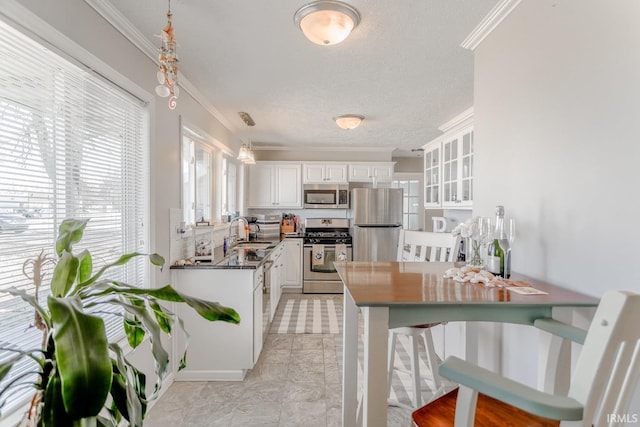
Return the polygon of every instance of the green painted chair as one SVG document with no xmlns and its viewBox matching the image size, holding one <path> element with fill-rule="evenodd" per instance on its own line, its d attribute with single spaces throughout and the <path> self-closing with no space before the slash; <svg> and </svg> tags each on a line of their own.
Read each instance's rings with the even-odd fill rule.
<svg viewBox="0 0 640 427">
<path fill-rule="evenodd" d="M 536 323 L 537 328 L 583 343 L 567 395 L 556 395 L 535 389 L 454 357 L 450 357 L 440 366 L 439 371 L 442 376 L 460 384 L 459 388 L 429 403 L 413 413 L 414 425 L 436 427 L 453 426 L 458 427 L 511 425 L 521 427 L 534 426 L 541 427 L 560 426 L 564 427 L 613 426 L 624 425 L 627 421 L 637 422 L 637 415 L 627 413 L 638 382 L 640 369 L 640 295 L 625 291 L 609 291 L 603 296 L 586 335 L 576 328 L 550 319 L 539 319 Z"/>
</svg>

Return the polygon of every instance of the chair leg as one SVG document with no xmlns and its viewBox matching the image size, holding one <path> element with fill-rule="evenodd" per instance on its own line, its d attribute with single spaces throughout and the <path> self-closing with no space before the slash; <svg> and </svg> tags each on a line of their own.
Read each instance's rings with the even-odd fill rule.
<svg viewBox="0 0 640 427">
<path fill-rule="evenodd" d="M 454 427 L 473 427 L 474 425 L 476 407 L 478 395 L 478 391 L 461 385 L 459 389 L 456 403 Z"/>
<path fill-rule="evenodd" d="M 416 409 L 422 406 L 422 400 L 420 382 L 421 379 L 420 374 L 418 352 L 417 338 L 415 334 L 409 335 L 410 347 L 410 357 L 412 377 L 412 382 L 414 395 L 413 404 Z"/>
<path fill-rule="evenodd" d="M 393 331 L 389 333 L 388 344 L 388 390 L 387 397 L 389 398 L 391 394 L 392 381 L 395 359 L 395 355 L 396 335 Z"/>
<path fill-rule="evenodd" d="M 439 361 L 438 357 L 436 353 L 432 335 L 430 329 L 424 328 L 421 333 L 425 346 L 427 364 L 432 376 L 434 397 L 444 393 L 444 389 L 441 378 L 438 371 Z"/>
</svg>

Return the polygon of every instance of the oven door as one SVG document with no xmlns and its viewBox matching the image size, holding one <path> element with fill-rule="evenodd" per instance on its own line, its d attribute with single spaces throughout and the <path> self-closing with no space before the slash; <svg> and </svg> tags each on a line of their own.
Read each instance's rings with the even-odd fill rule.
<svg viewBox="0 0 640 427">
<path fill-rule="evenodd" d="M 321 264 L 313 264 L 313 254 L 312 245 L 305 245 L 303 250 L 304 256 L 304 262 L 303 279 L 306 281 L 310 280 L 317 281 L 339 281 L 340 279 L 338 274 L 334 266 L 334 261 L 336 261 L 336 245 L 324 245 L 324 262 Z M 347 260 L 352 261 L 352 247 L 347 245 Z"/>
</svg>

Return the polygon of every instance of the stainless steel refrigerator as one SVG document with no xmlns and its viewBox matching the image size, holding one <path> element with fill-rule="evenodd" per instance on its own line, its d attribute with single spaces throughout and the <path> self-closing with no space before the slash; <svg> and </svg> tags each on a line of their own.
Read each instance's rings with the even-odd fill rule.
<svg viewBox="0 0 640 427">
<path fill-rule="evenodd" d="M 351 197 L 353 221 L 353 261 L 392 261 L 396 260 L 399 235 L 402 225 L 403 189 L 381 188 L 354 188 L 351 192 Z"/>
</svg>

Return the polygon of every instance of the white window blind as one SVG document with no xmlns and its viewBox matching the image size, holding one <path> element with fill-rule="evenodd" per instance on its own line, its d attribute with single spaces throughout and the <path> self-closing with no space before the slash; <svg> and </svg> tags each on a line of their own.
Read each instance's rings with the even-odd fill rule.
<svg viewBox="0 0 640 427">
<path fill-rule="evenodd" d="M 182 193 L 183 219 L 187 225 L 193 225 L 197 222 L 202 221 L 211 221 L 212 215 L 212 206 L 213 172 L 212 168 L 214 152 L 213 148 L 206 143 L 195 136 L 195 133 L 187 128 L 183 128 L 182 147 Z"/>
<path fill-rule="evenodd" d="M 147 252 L 145 221 L 148 209 L 147 114 L 143 104 L 123 90 L 70 62 L 0 21 L 0 160 L 0 289 L 15 287 L 34 294 L 33 282 L 22 273 L 24 261 L 37 256 L 42 250 L 54 256 L 58 225 L 66 218 L 90 218 L 83 241 L 74 248 L 78 252 L 86 247 L 92 252 L 95 267 L 115 260 L 121 254 L 137 251 Z M 29 326 L 33 321 L 33 309 L 19 299 L 0 292 L 0 347 L 35 349 L 41 345 L 41 331 Z M 111 273 L 110 277 L 132 284 L 143 285 L 148 283 L 148 260 L 140 258 Z M 25 387 L 22 392 L 8 396 L 3 414 L 25 402 L 34 392 Z M 116 314 L 101 313 L 105 318 L 109 335 L 116 339 L 121 332 L 121 318 Z M 41 303 L 46 304 L 52 268 L 48 266 L 39 295 Z M 13 369 L 5 383 L 34 368 L 26 363 Z M 0 361 L 6 360 L 11 353 L 0 350 Z"/>
</svg>

